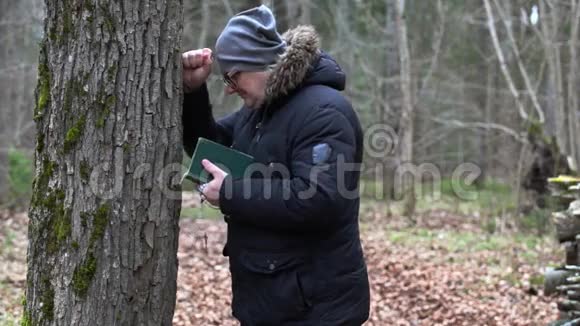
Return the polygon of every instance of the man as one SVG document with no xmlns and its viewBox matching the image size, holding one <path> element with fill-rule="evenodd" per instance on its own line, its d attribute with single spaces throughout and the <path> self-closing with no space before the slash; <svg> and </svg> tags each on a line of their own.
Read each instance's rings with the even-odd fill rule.
<svg viewBox="0 0 580 326">
<path fill-rule="evenodd" d="M 203 161 L 205 169 L 214 176 L 212 181 L 200 186 L 204 199 L 220 208 L 228 225 L 227 241 L 223 254 L 229 257 L 233 293 L 232 313 L 244 325 L 360 325 L 368 318 L 370 297 L 367 271 L 359 237 L 358 221 L 359 199 L 358 192 L 359 172 L 352 166 L 362 161 L 362 133 L 359 121 L 351 105 L 339 92 L 345 88 L 345 75 L 333 59 L 319 49 L 318 36 L 312 27 L 300 26 L 280 36 L 276 30 L 274 17 L 268 7 L 260 6 L 232 17 L 217 40 L 215 58 L 223 75 L 227 93 L 239 95 L 245 103 L 241 109 L 217 121 L 213 118 L 205 82 L 211 70 L 212 52 L 209 48 L 183 53 L 184 105 L 183 109 L 184 147 L 190 156 L 199 137 L 205 137 L 252 155 L 265 169 L 246 178 L 233 178 L 207 160 Z"/>
</svg>

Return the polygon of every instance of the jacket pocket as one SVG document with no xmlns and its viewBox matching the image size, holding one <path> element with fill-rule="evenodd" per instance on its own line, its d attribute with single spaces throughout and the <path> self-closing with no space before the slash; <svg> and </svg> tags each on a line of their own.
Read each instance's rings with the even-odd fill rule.
<svg viewBox="0 0 580 326">
<path fill-rule="evenodd" d="M 305 316 L 311 306 L 302 281 L 300 273 L 304 265 L 305 260 L 300 256 L 292 254 L 273 254 L 242 251 L 239 256 L 231 260 L 232 288 L 233 296 L 232 307 L 234 316 L 244 323 L 255 325 L 276 325 L 288 321 L 299 320 Z"/>
</svg>

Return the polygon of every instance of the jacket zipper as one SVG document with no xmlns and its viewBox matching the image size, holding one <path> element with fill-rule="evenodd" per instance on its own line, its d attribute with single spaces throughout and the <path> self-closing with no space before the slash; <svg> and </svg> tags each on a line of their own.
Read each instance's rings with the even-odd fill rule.
<svg viewBox="0 0 580 326">
<path fill-rule="evenodd" d="M 257 143 L 259 142 L 261 137 L 260 133 L 260 129 L 262 124 L 262 121 L 261 121 L 257 123 L 255 129 L 256 129 L 256 133 L 255 142 Z"/>
<path fill-rule="evenodd" d="M 263 109 L 264 111 L 262 114 L 260 121 L 257 123 L 255 127 L 256 131 L 255 143 L 259 143 L 261 136 L 260 129 L 262 126 L 266 118 L 268 109 L 267 107 Z"/>
</svg>

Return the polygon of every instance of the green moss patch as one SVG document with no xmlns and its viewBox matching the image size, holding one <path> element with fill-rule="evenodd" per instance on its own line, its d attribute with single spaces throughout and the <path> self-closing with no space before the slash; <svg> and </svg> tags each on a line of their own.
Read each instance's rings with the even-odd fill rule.
<svg viewBox="0 0 580 326">
<path fill-rule="evenodd" d="M 94 254 L 95 243 L 103 237 L 110 218 L 110 204 L 103 204 L 92 214 L 85 212 L 81 212 L 81 225 L 86 228 L 88 220 L 92 215 L 92 220 L 93 228 L 89 240 L 88 257 L 83 263 L 76 267 L 73 276 L 73 288 L 76 294 L 81 297 L 85 297 L 96 272 L 97 264 L 97 260 Z M 73 242 L 73 247 L 78 249 L 78 243 Z"/>
<path fill-rule="evenodd" d="M 64 144 L 64 152 L 67 153 L 71 151 L 76 145 L 80 139 L 84 132 L 86 121 L 86 117 L 82 116 L 67 132 L 65 137 Z"/>
<path fill-rule="evenodd" d="M 103 23 L 106 31 L 111 35 L 115 33 L 117 25 L 114 17 L 111 13 L 109 9 L 104 2 L 103 4 L 99 4 L 100 9 L 102 13 L 103 18 Z"/>
<path fill-rule="evenodd" d="M 62 18 L 62 33 L 61 40 L 64 41 L 70 36 L 73 31 L 73 20 L 72 22 L 73 17 L 71 7 L 71 0 L 64 0 L 62 3 L 63 7 Z"/>
<path fill-rule="evenodd" d="M 95 6 L 93 2 L 89 0 L 83 2 L 84 9 L 90 14 L 93 14 L 95 9 Z"/>
<path fill-rule="evenodd" d="M 36 146 L 36 150 L 39 154 L 40 153 L 44 150 L 45 143 L 44 142 L 44 133 L 43 135 L 42 131 L 38 131 L 37 142 Z"/>
<path fill-rule="evenodd" d="M 55 223 L 55 235 L 56 239 L 59 243 L 65 240 L 70 234 L 72 229 L 71 224 L 71 214 L 70 210 L 67 210 L 67 211 L 63 213 Z"/>
<path fill-rule="evenodd" d="M 43 162 L 43 168 L 38 178 L 35 182 L 33 197 L 31 204 L 34 208 L 41 212 L 44 217 L 34 229 L 46 233 L 46 249 L 49 254 L 55 254 L 61 246 L 70 235 L 72 230 L 71 219 L 72 210 L 65 208 L 65 192 L 61 189 L 51 190 L 47 189 L 49 180 L 57 166 L 46 159 Z"/>
<path fill-rule="evenodd" d="M 73 94 L 74 90 L 73 86 L 74 82 L 75 81 L 69 80 L 66 85 L 65 88 L 64 100 L 63 105 L 63 109 L 65 113 L 70 113 L 72 106 Z"/>
<path fill-rule="evenodd" d="M 110 82 L 115 82 L 118 69 L 117 64 L 112 64 L 107 70 L 107 80 Z"/>
<path fill-rule="evenodd" d="M 33 326 L 32 320 L 30 315 L 27 310 L 24 310 L 22 318 L 20 321 L 20 326 Z"/>
<path fill-rule="evenodd" d="M 56 25 L 52 25 L 54 26 L 50 27 L 48 37 L 49 35 L 49 39 L 54 42 L 58 41 L 58 33 Z"/>
<path fill-rule="evenodd" d="M 110 214 L 110 204 L 105 204 L 100 206 L 94 214 L 93 219 L 93 227 L 89 242 L 89 248 L 93 248 L 95 243 L 103 237 L 107 226 L 109 222 Z"/>
<path fill-rule="evenodd" d="M 71 223 L 71 209 L 65 209 L 64 203 L 65 195 L 63 190 L 56 190 L 48 195 L 42 202 L 42 206 L 47 210 L 49 214 L 47 218 L 48 223 L 47 230 L 49 232 L 48 237 L 47 249 L 48 253 L 52 254 L 56 253 L 65 240 L 70 236 L 72 228 Z"/>
<path fill-rule="evenodd" d="M 52 177 L 58 167 L 57 164 L 51 161 L 45 156 L 41 164 L 41 170 L 39 174 L 33 182 L 33 193 L 31 203 L 32 207 L 40 205 L 42 200 L 46 195 L 48 191 L 48 186 L 50 178 Z"/>
<path fill-rule="evenodd" d="M 103 128 L 105 124 L 107 118 L 111 113 L 116 103 L 117 98 L 113 95 L 109 95 L 105 97 L 101 96 L 100 95 L 96 105 L 98 109 L 98 115 L 96 121 L 96 128 Z"/>
<path fill-rule="evenodd" d="M 41 280 L 42 286 L 42 293 L 41 298 L 42 306 L 41 310 L 43 315 L 44 320 L 52 321 L 54 318 L 54 290 L 51 285 L 49 277 L 43 277 L 42 282 Z"/>
<path fill-rule="evenodd" d="M 97 264 L 97 260 L 91 252 L 83 263 L 76 267 L 73 276 L 72 285 L 73 283 L 73 288 L 76 294 L 81 297 L 85 297 L 87 293 L 93 278 L 96 272 Z"/>
<path fill-rule="evenodd" d="M 27 307 L 27 303 L 26 298 L 24 295 L 21 303 L 23 308 L 23 314 L 20 321 L 19 325 L 22 326 L 32 326 L 32 323 L 30 315 L 28 312 Z"/>
<path fill-rule="evenodd" d="M 34 112 L 34 118 L 37 122 L 42 116 L 42 114 L 48 105 L 50 101 L 51 75 L 48 65 L 48 61 L 46 47 L 45 43 L 41 45 L 40 58 L 38 69 L 37 96 L 37 100 Z"/>
<path fill-rule="evenodd" d="M 87 182 L 89 181 L 92 170 L 90 166 L 86 160 L 82 160 L 80 164 L 80 176 L 82 180 Z"/>
<path fill-rule="evenodd" d="M 85 228 L 86 228 L 91 217 L 91 214 L 90 214 L 86 212 L 82 212 L 80 213 L 81 221 L 81 226 Z"/>
<path fill-rule="evenodd" d="M 83 82 L 86 82 L 86 75 L 85 80 L 82 82 L 72 77 L 67 83 L 65 89 L 65 95 L 63 105 L 63 109 L 65 113 L 70 113 L 72 109 L 72 104 L 74 99 L 76 98 L 80 100 L 88 95 L 83 86 Z"/>
</svg>

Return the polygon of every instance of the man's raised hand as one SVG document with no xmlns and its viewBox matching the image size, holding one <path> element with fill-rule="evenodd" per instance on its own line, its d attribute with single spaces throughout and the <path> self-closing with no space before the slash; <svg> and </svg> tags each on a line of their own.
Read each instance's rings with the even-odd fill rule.
<svg viewBox="0 0 580 326">
<path fill-rule="evenodd" d="M 188 51 L 182 54 L 183 76 L 183 85 L 185 93 L 189 93 L 199 88 L 204 83 L 205 83 L 211 71 L 212 59 L 212 51 L 208 47 L 203 49 L 200 49 Z"/>
</svg>

